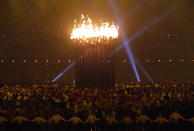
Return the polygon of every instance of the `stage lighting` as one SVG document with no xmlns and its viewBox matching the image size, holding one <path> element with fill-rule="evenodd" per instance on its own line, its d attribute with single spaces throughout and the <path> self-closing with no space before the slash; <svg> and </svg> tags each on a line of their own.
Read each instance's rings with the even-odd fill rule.
<svg viewBox="0 0 194 131">
<path fill-rule="evenodd" d="M 122 33 L 122 42 L 121 46 L 122 44 L 121 49 L 123 46 L 125 50 L 127 54 L 127 55 L 132 67 L 134 73 L 137 80 L 137 82 L 141 82 L 141 77 L 140 79 L 139 73 L 137 69 L 136 63 L 135 62 L 135 58 L 132 52 L 131 48 L 129 44 L 130 40 L 128 40 L 124 30 L 123 25 L 121 21 L 119 11 L 117 5 L 114 0 L 109 0 L 109 2 L 112 8 L 112 10 L 115 15 L 115 17 L 118 23 L 119 23 L 120 29 Z M 117 52 L 120 49 L 116 49 Z"/>
<path fill-rule="evenodd" d="M 53 83 L 57 81 L 57 80 L 63 76 L 63 74 L 67 73 L 69 70 L 70 69 L 75 65 L 75 62 L 74 62 L 71 64 L 66 68 L 58 75 L 51 81 Z"/>
</svg>

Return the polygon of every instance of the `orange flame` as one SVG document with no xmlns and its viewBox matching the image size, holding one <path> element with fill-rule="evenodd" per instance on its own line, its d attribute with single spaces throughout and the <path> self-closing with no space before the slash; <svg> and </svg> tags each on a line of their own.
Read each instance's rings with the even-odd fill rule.
<svg viewBox="0 0 194 131">
<path fill-rule="evenodd" d="M 100 23 L 100 26 L 97 26 L 93 25 L 92 20 L 89 18 L 85 18 L 85 17 L 83 14 L 81 17 L 81 23 L 79 24 L 75 23 L 77 22 L 75 19 L 75 22 L 74 27 L 72 31 L 71 36 L 70 38 L 74 40 L 79 40 L 88 42 L 90 39 L 94 40 L 94 39 L 100 42 L 102 38 L 103 39 L 108 39 L 106 40 L 113 39 L 117 39 L 118 37 L 119 32 L 118 31 L 119 28 L 118 25 L 113 24 L 115 23 L 109 24 L 108 22 L 104 23 Z"/>
</svg>

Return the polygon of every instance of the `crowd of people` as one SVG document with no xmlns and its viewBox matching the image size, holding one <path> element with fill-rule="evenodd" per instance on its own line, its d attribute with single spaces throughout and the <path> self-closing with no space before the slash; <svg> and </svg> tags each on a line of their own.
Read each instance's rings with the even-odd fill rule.
<svg viewBox="0 0 194 131">
<path fill-rule="evenodd" d="M 0 82 L 0 130 L 11 130 L 15 129 L 24 130 L 92 130 L 96 131 L 105 130 L 161 130 L 176 129 L 193 130 L 194 124 L 194 83 L 187 83 L 179 81 L 175 81 L 173 82 L 167 82 L 151 84 L 152 83 L 131 83 L 125 84 L 117 83 L 114 88 L 78 89 L 74 84 L 70 85 L 65 85 L 57 83 L 52 84 L 50 83 L 30 83 L 20 84 L 17 82 Z"/>
</svg>

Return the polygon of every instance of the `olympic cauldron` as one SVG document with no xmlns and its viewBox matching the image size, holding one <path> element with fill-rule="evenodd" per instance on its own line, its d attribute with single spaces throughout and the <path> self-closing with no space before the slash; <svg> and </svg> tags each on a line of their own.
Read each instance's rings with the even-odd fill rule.
<svg viewBox="0 0 194 131">
<path fill-rule="evenodd" d="M 83 14 L 82 16 L 79 20 L 75 20 L 74 28 L 73 29 L 71 35 L 71 39 L 75 45 L 75 55 L 76 65 L 75 74 L 76 86 L 80 88 L 101 88 L 114 87 L 115 79 L 115 59 L 113 55 L 111 55 L 111 53 L 115 47 L 119 33 L 118 32 L 119 26 L 113 23 L 112 24 L 106 23 L 101 23 L 97 25 L 93 25 L 92 21 L 89 17 L 85 17 Z"/>
</svg>

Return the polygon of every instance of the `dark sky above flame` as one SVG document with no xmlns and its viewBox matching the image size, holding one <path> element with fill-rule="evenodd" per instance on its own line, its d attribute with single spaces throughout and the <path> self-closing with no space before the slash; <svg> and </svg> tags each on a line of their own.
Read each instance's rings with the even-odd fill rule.
<svg viewBox="0 0 194 131">
<path fill-rule="evenodd" d="M 97 19 L 103 17 L 108 20 L 114 20 L 114 15 L 108 2 L 108 0 L 0 0 L 0 57 L 6 58 L 9 57 L 14 58 L 33 57 L 37 57 L 39 58 L 44 57 L 48 58 L 53 57 L 67 57 L 72 56 L 73 52 L 72 51 L 71 42 L 69 38 L 73 24 L 74 19 L 82 14 L 89 14 L 92 18 Z M 125 18 L 124 26 L 128 37 L 129 37 L 148 24 L 155 18 L 173 6 L 174 7 L 169 14 L 156 24 L 147 30 L 146 32 L 131 43 L 132 49 L 137 58 L 166 58 L 164 59 L 173 58 L 184 58 L 189 59 L 194 57 L 194 0 L 116 0 L 121 15 L 121 19 Z M 119 53 L 124 54 L 124 49 Z"/>
</svg>

